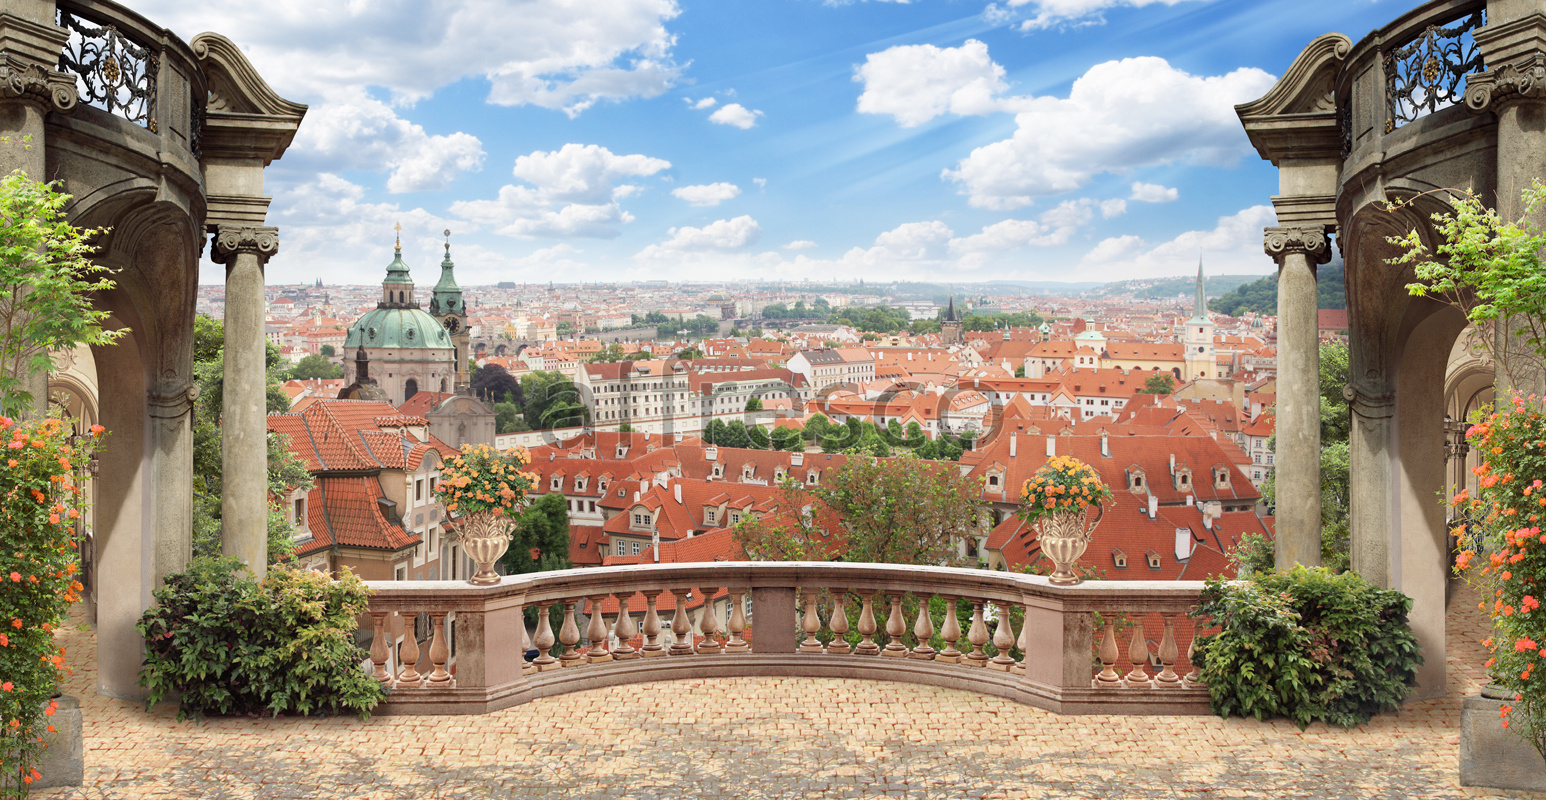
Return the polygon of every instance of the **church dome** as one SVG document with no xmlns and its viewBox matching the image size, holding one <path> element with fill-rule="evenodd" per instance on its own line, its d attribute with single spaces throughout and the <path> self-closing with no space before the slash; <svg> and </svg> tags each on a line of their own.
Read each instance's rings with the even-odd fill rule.
<svg viewBox="0 0 1546 800">
<path fill-rule="evenodd" d="M 449 348 L 453 345 L 447 332 L 436 319 L 420 308 L 388 307 L 374 309 L 361 316 L 348 330 L 346 335 L 345 348 L 363 347 L 388 349 Z"/>
</svg>

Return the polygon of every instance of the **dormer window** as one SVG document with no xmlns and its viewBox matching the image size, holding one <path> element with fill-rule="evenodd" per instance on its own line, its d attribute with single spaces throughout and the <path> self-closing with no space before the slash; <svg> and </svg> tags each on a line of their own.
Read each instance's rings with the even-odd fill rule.
<svg viewBox="0 0 1546 800">
<path fill-rule="evenodd" d="M 575 484 L 574 488 L 576 492 L 581 492 L 585 491 L 587 482 L 586 478 L 577 477 L 575 480 Z"/>
<path fill-rule="evenodd" d="M 738 510 L 731 510 L 729 513 L 730 525 L 738 525 L 742 518 L 742 513 Z"/>
<path fill-rule="evenodd" d="M 609 478 L 603 477 L 598 479 L 598 492 L 604 495 L 609 484 Z"/>
<path fill-rule="evenodd" d="M 995 473 L 993 474 L 989 474 L 987 478 L 987 484 L 990 489 L 996 490 L 1000 488 L 1002 483 L 1000 475 Z"/>
<path fill-rule="evenodd" d="M 1145 475 L 1143 471 L 1138 469 L 1133 469 L 1128 471 L 1128 490 L 1135 493 L 1139 493 L 1145 491 Z"/>
<path fill-rule="evenodd" d="M 723 478 L 723 464 L 716 464 L 711 471 L 711 479 Z"/>
<path fill-rule="evenodd" d="M 1152 549 L 1145 552 L 1146 558 L 1149 569 L 1154 570 L 1160 570 L 1160 556 L 1158 552 Z"/>
<path fill-rule="evenodd" d="M 1219 468 L 1215 470 L 1215 488 L 1228 490 L 1230 487 L 1230 471 L 1226 468 Z"/>
<path fill-rule="evenodd" d="M 711 507 L 706 507 L 704 510 L 704 522 L 708 525 L 713 525 L 717 524 L 718 512 L 717 508 Z"/>
<path fill-rule="evenodd" d="M 562 490 L 562 477 L 559 475 L 552 475 L 550 485 L 552 491 L 556 492 Z"/>
<path fill-rule="evenodd" d="M 1127 555 L 1119 548 L 1114 548 L 1111 552 L 1114 567 L 1118 569 L 1125 569 L 1128 567 L 1127 560 Z"/>
<path fill-rule="evenodd" d="M 819 484 L 819 471 L 813 469 L 808 472 L 806 482 L 809 485 L 814 486 Z"/>
<path fill-rule="evenodd" d="M 780 482 L 784 480 L 786 473 L 785 468 L 781 465 L 775 469 L 775 474 L 774 476 L 775 480 Z"/>
</svg>

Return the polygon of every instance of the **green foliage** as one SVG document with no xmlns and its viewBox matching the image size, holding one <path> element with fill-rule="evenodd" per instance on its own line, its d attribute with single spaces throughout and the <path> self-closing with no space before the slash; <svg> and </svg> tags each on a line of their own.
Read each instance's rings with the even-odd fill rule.
<svg viewBox="0 0 1546 800">
<path fill-rule="evenodd" d="M 1254 312 L 1259 315 L 1277 315 L 1277 289 L 1278 277 L 1275 273 L 1254 282 L 1239 286 L 1233 291 L 1208 301 L 1208 310 L 1234 317 Z M 1319 309 L 1333 310 L 1346 308 L 1344 269 L 1340 266 L 1329 266 L 1317 270 L 1318 304 Z"/>
<path fill-rule="evenodd" d="M 689 360 L 694 359 L 701 359 L 705 358 L 704 352 L 698 346 L 690 346 L 678 351 L 675 355 L 676 358 Z"/>
<path fill-rule="evenodd" d="M 503 367 L 497 364 L 490 363 L 479 367 L 469 380 L 469 387 L 475 395 L 487 402 L 512 402 L 519 406 L 525 405 L 524 379 L 518 381 Z M 558 373 L 543 373 L 551 376 Z"/>
<path fill-rule="evenodd" d="M 1412 600 L 1398 591 L 1377 588 L 1358 575 L 1296 565 L 1293 570 L 1258 573 L 1243 581 L 1208 580 L 1193 616 L 1209 618 L 1220 632 L 1195 640 L 1195 658 L 1216 713 L 1222 716 L 1287 717 L 1302 728 L 1317 720 L 1349 728 L 1367 721 L 1378 711 L 1395 708 L 1405 696 L 1422 661 L 1418 644 L 1406 621 Z"/>
<path fill-rule="evenodd" d="M 749 397 L 746 403 L 744 411 L 758 411 L 763 410 L 763 404 L 759 397 Z"/>
<path fill-rule="evenodd" d="M 1029 328 L 1042 325 L 1043 319 L 1036 311 L 991 314 L 969 313 L 962 318 L 963 330 L 982 332 L 996 330 L 1007 327 Z M 940 312 L 941 319 L 944 312 Z"/>
<path fill-rule="evenodd" d="M 499 562 L 506 574 L 522 574 L 569 569 L 573 566 L 569 559 L 570 532 L 567 499 L 560 493 L 549 493 L 541 496 L 522 512 L 508 550 Z"/>
<path fill-rule="evenodd" d="M 332 344 L 322 344 L 319 349 L 320 355 L 326 358 L 330 359 L 336 356 L 336 350 Z"/>
<path fill-rule="evenodd" d="M 1173 374 L 1167 372 L 1153 373 L 1148 377 L 1143 388 L 1139 389 L 1138 393 L 1161 395 L 1171 395 L 1175 389 L 1175 380 Z"/>
<path fill-rule="evenodd" d="M 624 422 L 619 425 L 617 432 L 620 433 L 630 433 L 635 431 L 634 427 L 629 422 Z"/>
<path fill-rule="evenodd" d="M 290 379 L 300 380 L 317 379 L 339 379 L 343 377 L 343 370 L 341 366 L 331 362 L 319 355 L 309 355 L 304 357 L 291 368 L 288 373 Z"/>
<path fill-rule="evenodd" d="M 154 592 L 156 602 L 142 617 L 136 627 L 146 641 L 145 663 L 139 681 L 148 690 L 147 709 L 175 691 L 179 697 L 179 719 L 209 715 L 358 714 L 364 718 L 384 696 L 384 688 L 359 666 L 369 655 L 354 641 L 358 618 L 368 610 L 368 590 L 347 568 L 334 580 L 325 574 L 275 564 L 260 583 L 235 559 L 199 558 L 184 571 L 167 576 L 164 586 Z"/>
<path fill-rule="evenodd" d="M 496 416 L 496 433 L 503 434 L 527 431 L 531 429 L 522 418 L 520 407 L 513 402 L 502 402 L 494 404 L 494 409 Z"/>
<path fill-rule="evenodd" d="M 589 420 L 589 411 L 583 401 L 578 389 L 571 379 L 557 372 L 535 371 L 523 377 L 520 382 L 520 390 L 524 398 L 523 404 L 526 423 L 536 430 L 570 427 L 583 424 Z"/>
<path fill-rule="evenodd" d="M 1257 573 L 1271 572 L 1275 565 L 1275 552 L 1273 542 L 1265 536 L 1259 533 L 1248 532 L 1243 535 L 1238 543 L 1228 554 L 1229 559 L 1234 566 L 1239 577 L 1245 578 Z"/>
<path fill-rule="evenodd" d="M 64 655 L 52 632 L 65 622 L 69 605 L 78 600 L 82 586 L 74 577 L 77 571 L 74 530 L 86 503 L 78 465 L 87 464 L 104 430 L 98 425 L 78 443 L 68 441 L 74 430 L 53 416 L 38 423 L 18 426 L 10 419 L 0 417 L 0 430 L 9 445 L 0 466 L 0 573 L 0 662 L 0 794 L 25 795 L 26 787 L 38 778 L 34 768 L 43 746 L 37 739 L 49 729 L 48 718 L 56 710 L 51 698 L 64 674 Z"/>
<path fill-rule="evenodd" d="M 612 343 L 598 352 L 590 358 L 590 363 L 610 363 L 622 361 L 627 359 L 628 354 L 623 345 L 616 343 Z"/>
<path fill-rule="evenodd" d="M 980 498 L 980 485 L 951 466 L 931 463 L 907 455 L 888 459 L 854 457 L 824 477 L 821 486 L 786 485 L 781 506 L 787 509 L 813 508 L 811 514 L 787 514 L 768 519 L 749 516 L 735 528 L 734 538 L 753 560 L 839 560 L 857 562 L 948 565 L 957 562 L 956 542 L 975 534 L 984 520 L 985 508 Z M 824 530 L 822 525 L 839 524 L 841 531 Z"/>
<path fill-rule="evenodd" d="M 912 321 L 909 312 L 902 308 L 891 308 L 882 306 L 877 308 L 847 307 L 833 312 L 827 321 L 832 324 L 848 325 L 861 332 L 888 334 L 910 329 Z"/>
<path fill-rule="evenodd" d="M 769 444 L 771 449 L 794 452 L 804 452 L 804 441 L 801 430 L 787 427 L 775 427 L 769 435 Z"/>
<path fill-rule="evenodd" d="M 1351 421 L 1350 408 L 1341 391 L 1349 382 L 1349 356 L 1347 344 L 1339 342 L 1329 342 L 1321 344 L 1319 352 L 1321 451 L 1320 455 L 1322 543 L 1322 564 L 1337 571 L 1346 571 L 1350 566 L 1350 510 L 1351 490 L 1349 444 Z"/>
<path fill-rule="evenodd" d="M 758 425 L 752 425 L 747 428 L 749 442 L 749 446 L 753 449 L 767 450 L 772 449 L 771 444 L 771 438 L 766 429 Z"/>
<path fill-rule="evenodd" d="M 1503 322 L 1538 356 L 1546 360 L 1546 271 L 1539 255 L 1546 244 L 1546 233 L 1533 220 L 1546 198 L 1546 186 L 1537 176 L 1522 194 L 1523 211 L 1517 220 L 1509 220 L 1470 193 L 1447 189 L 1446 193 L 1455 212 L 1432 215 L 1441 243 L 1431 252 L 1416 231 L 1388 239 L 1405 250 L 1392 264 L 1412 264 L 1416 281 L 1406 287 L 1413 296 L 1435 296 L 1462 311 L 1470 322 L 1482 329 Z M 1514 361 L 1497 357 L 1496 361 L 1509 370 Z M 1488 348 L 1494 347 L 1490 337 L 1479 337 Z"/>
<path fill-rule="evenodd" d="M 92 262 L 91 257 L 98 249 L 86 241 L 106 230 L 77 229 L 66 220 L 65 207 L 72 198 L 51 184 L 32 181 L 20 169 L 0 179 L 0 411 L 19 415 L 41 403 L 26 390 L 29 375 L 45 373 L 52 368 L 52 353 L 82 345 L 108 345 L 121 336 L 122 331 L 104 331 L 100 326 L 110 313 L 92 308 L 91 295 L 113 288 L 109 269 Z"/>
</svg>

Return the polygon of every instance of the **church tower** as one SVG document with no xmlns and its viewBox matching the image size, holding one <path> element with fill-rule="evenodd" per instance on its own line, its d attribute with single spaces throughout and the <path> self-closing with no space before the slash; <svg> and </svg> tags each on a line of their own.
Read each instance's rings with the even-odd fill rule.
<svg viewBox="0 0 1546 800">
<path fill-rule="evenodd" d="M 1202 379 L 1215 379 L 1219 377 L 1214 353 L 1214 325 L 1209 317 L 1206 307 L 1205 286 L 1202 262 L 1200 258 L 1194 303 L 1194 314 L 1184 324 L 1184 331 L 1182 335 L 1184 370 L 1183 379 L 1187 381 Z"/>
<path fill-rule="evenodd" d="M 455 387 L 460 389 L 468 385 L 467 363 L 470 353 L 470 339 L 464 298 L 454 276 L 454 264 L 450 256 L 449 228 L 444 233 L 447 239 L 445 246 L 445 256 L 441 264 L 442 272 L 439 280 L 433 290 L 428 310 L 444 327 L 450 336 L 455 350 Z"/>
<path fill-rule="evenodd" d="M 963 339 L 962 332 L 962 323 L 956 314 L 953 295 L 951 295 L 945 317 L 941 324 L 941 332 L 943 344 L 948 347 L 962 343 Z"/>
</svg>

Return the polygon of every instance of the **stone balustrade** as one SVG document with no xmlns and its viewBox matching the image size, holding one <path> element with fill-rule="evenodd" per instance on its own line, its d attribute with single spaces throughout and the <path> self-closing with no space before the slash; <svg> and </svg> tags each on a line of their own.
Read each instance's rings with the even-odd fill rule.
<svg viewBox="0 0 1546 800">
<path fill-rule="evenodd" d="M 445 581 L 370 582 L 370 668 L 391 691 L 379 714 L 478 714 L 557 694 L 620 684 L 693 678 L 796 676 L 902 681 L 983 692 L 1061 713 L 1208 714 L 1208 699 L 1187 658 L 1201 582 L 1093 581 L 1069 587 L 1051 585 L 1045 577 L 967 569 L 866 564 L 718 562 L 583 569 L 505 577 L 499 585 L 484 587 Z M 537 609 L 535 630 L 528 632 L 523 611 Z"/>
</svg>

